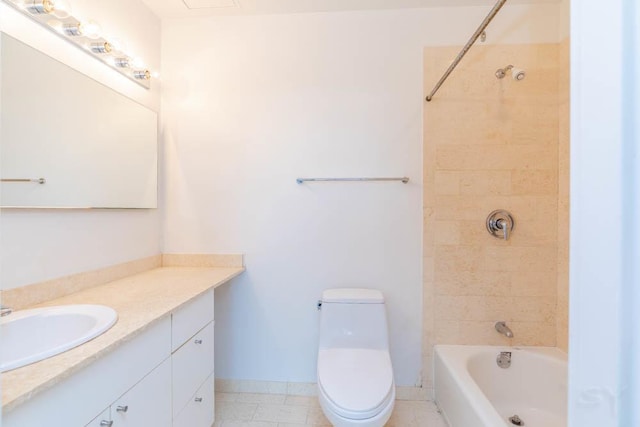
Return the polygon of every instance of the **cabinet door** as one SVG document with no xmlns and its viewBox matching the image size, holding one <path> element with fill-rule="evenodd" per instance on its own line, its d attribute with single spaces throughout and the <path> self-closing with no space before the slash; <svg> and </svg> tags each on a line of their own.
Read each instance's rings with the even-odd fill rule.
<svg viewBox="0 0 640 427">
<path fill-rule="evenodd" d="M 195 393 L 187 404 L 177 416 L 174 420 L 173 427 L 210 427 L 214 421 L 214 374 L 212 373 L 206 380 L 202 386 Z"/>
<path fill-rule="evenodd" d="M 214 322 L 211 322 L 186 343 L 177 351 L 171 356 L 173 367 L 172 377 L 173 379 L 173 412 L 174 416 L 180 412 L 188 402 L 190 398 L 206 379 L 214 371 Z"/>
<path fill-rule="evenodd" d="M 113 421 L 111 419 L 110 412 L 110 408 L 108 408 L 104 410 L 104 411 L 88 424 L 84 427 L 109 427 L 113 425 Z"/>
<path fill-rule="evenodd" d="M 166 359 L 163 363 L 156 368 L 131 389 L 111 405 L 111 411 L 114 422 L 114 427 L 139 427 L 143 426 L 164 427 L 170 427 L 172 418 L 171 409 L 171 368 L 170 359 Z"/>
</svg>

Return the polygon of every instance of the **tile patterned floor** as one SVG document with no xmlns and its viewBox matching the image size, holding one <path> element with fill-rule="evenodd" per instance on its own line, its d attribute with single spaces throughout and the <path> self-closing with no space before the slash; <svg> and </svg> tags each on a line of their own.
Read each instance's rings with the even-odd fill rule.
<svg viewBox="0 0 640 427">
<path fill-rule="evenodd" d="M 268 394 L 240 393 L 224 393 L 216 392 L 216 421 L 213 427 L 282 427 L 331 426 L 323 414 L 316 397 Z M 434 403 L 430 401 L 396 401 L 394 411 L 386 427 L 447 427 L 446 423 L 438 411 Z"/>
</svg>

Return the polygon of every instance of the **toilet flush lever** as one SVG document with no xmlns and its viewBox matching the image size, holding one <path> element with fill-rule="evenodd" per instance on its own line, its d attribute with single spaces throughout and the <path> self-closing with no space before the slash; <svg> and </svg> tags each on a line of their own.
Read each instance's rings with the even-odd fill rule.
<svg viewBox="0 0 640 427">
<path fill-rule="evenodd" d="M 318 311 L 321 310 L 322 306 L 322 300 L 318 300 L 317 303 L 317 309 Z"/>
<path fill-rule="evenodd" d="M 505 210 L 495 210 L 488 215 L 486 222 L 486 227 L 490 234 L 498 238 L 502 238 L 507 241 L 514 227 L 514 220 L 511 214 Z"/>
</svg>

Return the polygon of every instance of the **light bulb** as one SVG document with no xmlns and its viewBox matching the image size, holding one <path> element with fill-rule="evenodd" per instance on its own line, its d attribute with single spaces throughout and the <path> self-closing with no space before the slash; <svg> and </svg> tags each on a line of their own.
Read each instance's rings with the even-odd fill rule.
<svg viewBox="0 0 640 427">
<path fill-rule="evenodd" d="M 101 32 L 101 28 L 99 24 L 92 20 L 88 20 L 90 21 L 85 21 L 82 25 L 82 31 L 83 35 L 91 39 L 96 39 L 100 37 Z"/>
<path fill-rule="evenodd" d="M 61 19 L 68 18 L 71 14 L 71 8 L 70 3 L 66 0 L 50 0 L 53 4 L 53 15 Z"/>
<path fill-rule="evenodd" d="M 134 68 L 141 69 L 145 69 L 146 67 L 146 66 L 144 62 L 141 58 L 138 57 L 134 57 L 131 62 L 131 64 Z"/>
<path fill-rule="evenodd" d="M 114 52 L 116 52 L 123 53 L 127 51 L 127 46 L 120 38 L 104 37 L 108 39 Z"/>
</svg>

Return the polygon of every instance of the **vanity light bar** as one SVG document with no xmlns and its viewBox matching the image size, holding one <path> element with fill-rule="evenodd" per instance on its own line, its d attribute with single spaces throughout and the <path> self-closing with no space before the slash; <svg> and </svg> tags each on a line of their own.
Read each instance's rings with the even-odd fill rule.
<svg viewBox="0 0 640 427">
<path fill-rule="evenodd" d="M 94 21 L 84 21 L 73 16 L 67 0 L 0 0 L 16 9 L 40 24 L 51 30 L 77 47 L 81 48 L 95 58 L 100 60 L 112 68 L 145 88 L 149 89 L 151 79 L 157 75 L 146 69 L 141 61 L 123 51 L 115 38 L 113 44 L 101 36 L 100 26 Z"/>
</svg>

